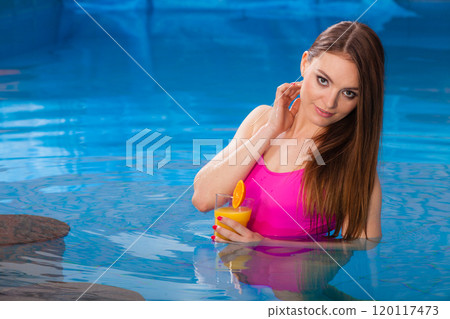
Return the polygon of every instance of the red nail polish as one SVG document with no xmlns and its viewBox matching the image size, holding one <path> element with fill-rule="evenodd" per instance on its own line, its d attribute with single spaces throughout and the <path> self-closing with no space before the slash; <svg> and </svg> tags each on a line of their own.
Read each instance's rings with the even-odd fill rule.
<svg viewBox="0 0 450 319">
<path fill-rule="evenodd" d="M 213 225 L 212 227 L 215 231 L 217 229 L 217 225 Z"/>
<path fill-rule="evenodd" d="M 218 216 L 217 219 L 217 220 L 221 221 L 219 220 L 222 220 L 222 216 Z"/>
<path fill-rule="evenodd" d="M 214 235 L 210 237 L 212 238 L 210 239 L 215 240 L 215 236 Z"/>
</svg>

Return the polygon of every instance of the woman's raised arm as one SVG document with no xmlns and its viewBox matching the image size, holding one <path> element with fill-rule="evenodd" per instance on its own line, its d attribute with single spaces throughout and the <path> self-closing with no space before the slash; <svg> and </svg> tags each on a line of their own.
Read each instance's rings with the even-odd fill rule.
<svg viewBox="0 0 450 319">
<path fill-rule="evenodd" d="M 270 144 L 270 140 L 276 137 L 288 129 L 293 124 L 294 118 L 300 106 L 300 99 L 295 100 L 290 110 L 289 107 L 292 102 L 299 94 L 301 86 L 301 82 L 294 83 L 284 83 L 277 88 L 273 107 L 266 105 L 259 106 L 252 111 L 241 124 L 236 133 L 231 143 L 220 152 L 208 163 L 199 171 L 194 180 L 194 194 L 192 200 L 193 205 L 199 210 L 205 212 L 213 209 L 215 204 L 215 194 L 219 193 L 232 194 L 234 187 L 240 179 L 244 180 L 255 164 L 261 154 L 263 154 Z"/>
<path fill-rule="evenodd" d="M 255 159 L 250 150 L 257 150 L 259 154 L 262 154 L 268 146 L 275 133 L 269 126 L 262 124 L 265 119 L 267 122 L 267 114 L 271 112 L 271 107 L 267 105 L 261 105 L 252 110 L 239 127 L 232 141 L 198 172 L 194 180 L 194 194 L 192 198 L 193 205 L 199 210 L 205 212 L 213 209 L 215 202 L 215 194 L 220 193 L 231 194 L 237 182 L 241 179 L 245 179 L 257 160 Z M 245 165 L 241 164 L 245 161 Z"/>
</svg>

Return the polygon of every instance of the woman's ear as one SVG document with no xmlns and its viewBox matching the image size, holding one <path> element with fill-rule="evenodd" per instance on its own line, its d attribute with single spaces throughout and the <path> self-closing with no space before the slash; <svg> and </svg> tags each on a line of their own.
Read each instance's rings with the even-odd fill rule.
<svg viewBox="0 0 450 319">
<path fill-rule="evenodd" d="M 302 56 L 301 64 L 300 66 L 301 76 L 304 76 L 306 69 L 309 65 L 308 59 L 309 53 L 308 51 L 305 51 Z"/>
</svg>

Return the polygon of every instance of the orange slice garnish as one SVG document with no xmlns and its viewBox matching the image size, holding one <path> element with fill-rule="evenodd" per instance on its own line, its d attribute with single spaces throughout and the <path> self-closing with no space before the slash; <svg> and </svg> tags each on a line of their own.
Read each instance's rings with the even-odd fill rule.
<svg viewBox="0 0 450 319">
<path fill-rule="evenodd" d="M 233 192 L 232 205 L 235 209 L 239 207 L 242 203 L 244 201 L 246 192 L 245 185 L 243 181 L 244 180 L 239 180 Z"/>
</svg>

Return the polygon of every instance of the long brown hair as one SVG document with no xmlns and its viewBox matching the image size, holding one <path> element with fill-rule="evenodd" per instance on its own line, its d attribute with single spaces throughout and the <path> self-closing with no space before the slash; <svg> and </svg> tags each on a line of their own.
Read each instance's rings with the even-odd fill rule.
<svg viewBox="0 0 450 319">
<path fill-rule="evenodd" d="M 326 165 L 319 165 L 314 161 L 310 161 L 306 164 L 302 180 L 302 186 L 299 196 L 303 198 L 304 207 L 310 216 L 316 216 L 318 221 L 319 216 L 327 221 L 329 235 L 331 228 L 331 222 L 334 216 L 336 220 L 335 232 L 330 237 L 337 237 L 342 229 L 344 219 L 348 216 L 348 225 L 345 234 L 342 234 L 343 239 L 353 239 L 359 237 L 363 231 L 367 239 L 367 222 L 369 203 L 375 181 L 379 146 L 381 134 L 383 114 L 384 72 L 384 52 L 381 42 L 375 32 L 365 24 L 345 21 L 331 26 L 319 35 L 309 50 L 308 58 L 310 62 L 325 52 L 350 57 L 357 67 L 359 75 L 359 93 L 360 97 L 354 110 L 343 119 L 326 127 L 321 133 L 313 138 Z"/>
</svg>

